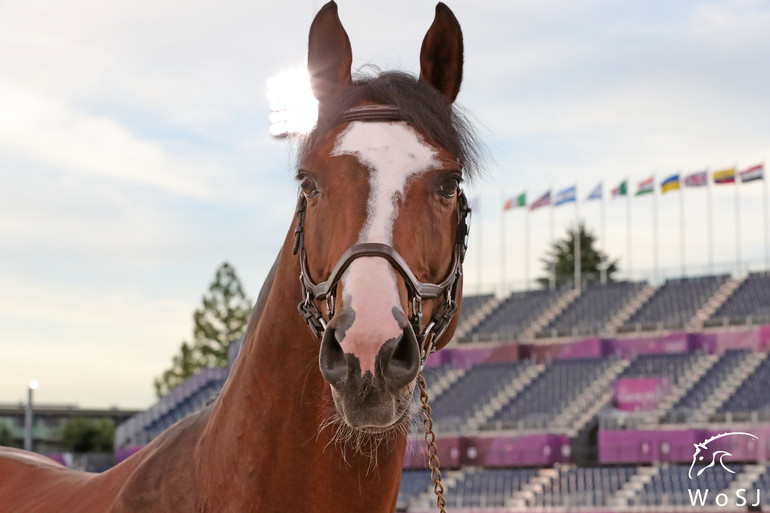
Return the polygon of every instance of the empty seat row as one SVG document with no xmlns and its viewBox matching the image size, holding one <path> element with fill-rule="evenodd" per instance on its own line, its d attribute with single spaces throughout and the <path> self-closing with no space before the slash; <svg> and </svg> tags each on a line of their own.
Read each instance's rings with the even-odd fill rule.
<svg viewBox="0 0 770 513">
<path fill-rule="evenodd" d="M 644 287 L 644 283 L 630 282 L 615 282 L 602 285 L 589 285 L 581 293 L 568 307 L 549 323 L 541 333 L 541 336 L 562 336 L 576 334 L 590 334 L 599 332 L 628 301 Z"/>
<path fill-rule="evenodd" d="M 727 274 L 720 276 L 708 276 L 693 278 L 670 279 L 666 281 L 644 305 L 631 316 L 624 326 L 629 329 L 638 326 L 643 328 L 648 327 L 679 328 L 683 327 L 718 289 L 728 278 Z"/>
<path fill-rule="evenodd" d="M 730 320 L 756 317 L 761 319 L 770 318 L 770 272 L 750 274 L 711 317 L 710 320 L 726 319 Z"/>
<path fill-rule="evenodd" d="M 524 292 L 516 292 L 507 297 L 501 304 L 482 320 L 480 324 L 474 328 L 472 335 L 481 336 L 497 334 L 503 337 L 513 338 L 519 335 L 540 315 L 557 300 L 564 290 L 533 290 Z"/>
</svg>

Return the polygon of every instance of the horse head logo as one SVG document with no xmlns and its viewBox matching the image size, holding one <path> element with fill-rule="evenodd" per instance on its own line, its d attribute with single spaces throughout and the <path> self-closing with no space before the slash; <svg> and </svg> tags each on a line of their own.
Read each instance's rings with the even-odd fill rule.
<svg viewBox="0 0 770 513">
<path fill-rule="evenodd" d="M 703 442 L 694 444 L 695 450 L 693 457 L 692 463 L 688 472 L 688 477 L 693 480 L 692 472 L 697 463 L 701 468 L 696 472 L 696 477 L 700 476 L 706 469 L 714 467 L 718 460 L 723 469 L 731 473 L 736 473 L 725 465 L 724 458 L 732 454 L 723 450 L 717 450 L 713 447 L 709 447 L 710 443 L 723 437 L 736 435 L 743 436 L 747 436 L 752 438 L 758 440 L 756 436 L 748 433 L 740 432 L 730 432 L 717 435 L 707 439 Z M 710 455 L 710 462 L 706 457 Z"/>
</svg>

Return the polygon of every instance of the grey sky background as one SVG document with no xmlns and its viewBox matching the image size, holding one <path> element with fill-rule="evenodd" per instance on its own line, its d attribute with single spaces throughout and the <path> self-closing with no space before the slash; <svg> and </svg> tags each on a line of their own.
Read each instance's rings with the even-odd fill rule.
<svg viewBox="0 0 770 513">
<path fill-rule="evenodd" d="M 0 403 L 23 400 L 29 379 L 39 380 L 38 401 L 144 408 L 154 400 L 150 381 L 167 366 L 182 340 L 190 338 L 193 312 L 222 260 L 233 262 L 250 296 L 254 299 L 291 221 L 296 190 L 288 144 L 269 137 L 265 82 L 269 76 L 304 62 L 308 26 L 322 2 L 174 1 L 8 1 L 0 3 Z M 466 47 L 465 81 L 458 101 L 479 119 L 494 157 L 487 179 L 469 186 L 469 196 L 479 198 L 466 270 L 468 291 L 500 282 L 502 198 L 527 191 L 531 199 L 548 189 L 577 184 L 581 199 L 602 179 L 606 192 L 628 177 L 632 193 L 644 178 L 738 165 L 741 169 L 766 160 L 770 149 L 770 56 L 770 3 L 740 0 L 711 2 L 513 1 L 478 0 L 450 2 L 464 30 Z M 368 65 L 417 72 L 419 45 L 433 18 L 434 2 L 375 3 L 340 0 L 340 16 L 350 35 L 356 68 Z M 750 269 L 763 266 L 762 181 L 740 186 L 742 258 Z M 705 190 L 685 192 L 686 261 L 689 274 L 703 273 L 707 262 Z M 725 272 L 736 265 L 734 188 L 714 188 L 715 260 Z M 658 198 L 660 275 L 680 273 L 678 195 L 673 192 Z M 653 268 L 651 198 L 632 198 L 632 265 L 640 278 Z M 506 278 L 519 287 L 524 279 L 523 211 L 506 214 Z M 626 265 L 625 201 L 607 201 L 607 251 Z M 548 242 L 548 211 L 531 214 L 530 277 L 540 275 L 538 260 Z M 580 204 L 581 215 L 592 229 L 600 231 L 598 203 Z M 575 214 L 571 205 L 555 209 L 557 235 L 562 233 Z"/>
</svg>

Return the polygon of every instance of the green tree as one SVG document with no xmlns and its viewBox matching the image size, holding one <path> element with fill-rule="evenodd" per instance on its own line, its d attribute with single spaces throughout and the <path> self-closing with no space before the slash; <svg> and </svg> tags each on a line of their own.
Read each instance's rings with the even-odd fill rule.
<svg viewBox="0 0 770 513">
<path fill-rule="evenodd" d="M 0 446 L 16 447 L 17 445 L 14 440 L 13 433 L 9 427 L 4 423 L 0 423 Z"/>
<path fill-rule="evenodd" d="M 207 366 L 227 366 L 228 346 L 232 341 L 240 337 L 247 326 L 253 304 L 252 300 L 247 297 L 235 270 L 229 263 L 224 262 L 216 272 L 215 280 L 211 284 L 209 288 L 209 294 L 202 298 L 203 306 L 194 312 L 194 347 L 202 356 Z"/>
<path fill-rule="evenodd" d="M 572 226 L 567 231 L 566 237 L 553 243 L 546 254 L 541 260 L 546 276 L 538 278 L 539 284 L 544 288 L 549 288 L 552 277 L 555 273 L 555 286 L 574 286 L 574 238 L 575 230 Z M 580 247 L 581 279 L 582 284 L 593 283 L 599 283 L 601 278 L 600 264 L 606 265 L 606 276 L 608 282 L 614 281 L 614 275 L 618 270 L 618 260 L 609 260 L 606 255 L 595 247 L 596 238 L 581 221 L 579 225 Z"/>
<path fill-rule="evenodd" d="M 194 311 L 193 316 L 194 321 L 193 342 L 182 341 L 179 354 L 173 357 L 172 366 L 154 380 L 156 395 L 161 398 L 203 367 L 221 367 L 227 364 L 227 355 L 229 344 L 234 340 L 242 336 L 248 322 L 253 302 L 246 295 L 234 268 L 225 261 L 218 269 L 206 295 L 202 299 L 202 306 Z"/>
<path fill-rule="evenodd" d="M 192 376 L 200 369 L 206 366 L 200 355 L 196 355 L 190 345 L 185 341 L 183 341 L 180 348 L 180 352 L 173 357 L 171 367 L 163 372 L 161 376 L 155 378 L 154 385 L 157 397 L 162 397 Z"/>
<path fill-rule="evenodd" d="M 79 417 L 71 417 L 64 425 L 58 434 L 58 438 L 63 447 L 75 453 L 98 452 L 112 452 L 114 448 L 115 427 L 113 421 L 108 418 L 100 419 L 96 420 Z"/>
</svg>

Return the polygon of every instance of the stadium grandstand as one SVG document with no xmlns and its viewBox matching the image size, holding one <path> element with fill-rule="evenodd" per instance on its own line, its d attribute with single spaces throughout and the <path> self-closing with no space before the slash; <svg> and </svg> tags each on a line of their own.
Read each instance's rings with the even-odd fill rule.
<svg viewBox="0 0 770 513">
<path fill-rule="evenodd" d="M 424 372 L 431 396 L 448 511 L 470 512 L 545 511 L 617 512 L 732 511 L 770 511 L 770 273 L 753 273 L 739 278 L 721 275 L 673 279 L 661 284 L 618 282 L 584 287 L 580 292 L 570 289 L 518 291 L 503 297 L 483 295 L 465 297 L 459 327 L 450 345 L 430 358 Z M 205 369 L 148 410 L 136 415 L 117 429 L 116 444 L 119 458 L 127 457 L 173 423 L 204 405 L 226 380 L 227 369 Z M 420 512 L 436 511 L 425 448 L 418 425 L 410 433 L 397 511 Z"/>
</svg>

